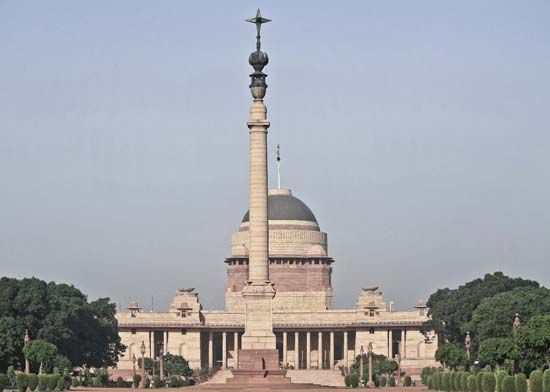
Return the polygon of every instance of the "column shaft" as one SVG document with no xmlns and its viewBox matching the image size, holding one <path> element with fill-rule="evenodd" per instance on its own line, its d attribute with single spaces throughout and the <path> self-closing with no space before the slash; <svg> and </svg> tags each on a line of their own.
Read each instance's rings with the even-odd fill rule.
<svg viewBox="0 0 550 392">
<path fill-rule="evenodd" d="M 283 332 L 283 366 L 286 366 L 287 362 L 287 332 Z"/>
<path fill-rule="evenodd" d="M 348 332 L 344 330 L 343 352 L 344 356 L 344 366 L 347 367 L 348 367 Z"/>
<path fill-rule="evenodd" d="M 387 334 L 387 358 L 390 359 L 392 358 L 391 341 L 391 331 L 392 330 L 388 329 Z"/>
<path fill-rule="evenodd" d="M 208 335 L 209 333 L 208 338 L 208 365 L 209 369 L 212 369 L 214 366 L 214 359 L 213 340 L 213 332 L 209 330 Z"/>
<path fill-rule="evenodd" d="M 331 331 L 330 334 L 330 350 L 329 365 L 330 369 L 333 369 L 335 364 L 334 361 L 334 351 L 335 353 L 334 344 L 334 331 Z"/>
<path fill-rule="evenodd" d="M 163 346 L 162 353 L 159 354 L 165 353 L 169 350 L 167 349 L 168 345 L 168 332 L 167 330 L 163 332 Z"/>
<path fill-rule="evenodd" d="M 307 331 L 306 336 L 306 369 L 310 369 L 311 367 L 311 335 L 310 331 Z"/>
<path fill-rule="evenodd" d="M 294 348 L 295 360 L 294 358 L 295 363 L 294 365 L 295 369 L 299 369 L 300 368 L 299 359 L 299 332 L 295 332 L 294 335 Z"/>
<path fill-rule="evenodd" d="M 227 367 L 227 334 L 224 330 L 224 332 L 222 332 L 222 369 L 226 369 Z"/>
<path fill-rule="evenodd" d="M 239 334 L 238 332 L 234 332 L 234 368 L 238 368 L 239 362 Z"/>
<path fill-rule="evenodd" d="M 317 365 L 319 370 L 323 369 L 323 353 L 322 336 L 323 336 L 322 332 L 318 332 L 318 365 Z"/>
</svg>

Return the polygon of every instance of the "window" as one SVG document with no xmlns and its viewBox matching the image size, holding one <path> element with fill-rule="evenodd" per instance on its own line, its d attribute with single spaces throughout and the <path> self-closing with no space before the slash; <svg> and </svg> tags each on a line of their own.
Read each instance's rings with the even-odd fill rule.
<svg viewBox="0 0 550 392">
<path fill-rule="evenodd" d="M 370 328 L 369 330 L 369 334 L 374 334 L 375 332 L 374 328 Z"/>
<path fill-rule="evenodd" d="M 181 329 L 181 335 L 186 335 L 186 329 Z"/>
<path fill-rule="evenodd" d="M 374 317 L 375 315 L 375 310 L 373 309 L 369 309 L 369 315 L 370 317 Z"/>
<path fill-rule="evenodd" d="M 136 333 L 136 329 L 132 328 L 134 329 L 131 329 L 131 334 L 135 335 Z"/>
</svg>

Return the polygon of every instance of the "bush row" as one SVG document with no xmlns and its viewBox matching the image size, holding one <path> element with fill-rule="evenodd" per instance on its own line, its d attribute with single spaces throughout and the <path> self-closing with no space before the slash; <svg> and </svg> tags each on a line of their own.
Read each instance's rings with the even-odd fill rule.
<svg viewBox="0 0 550 392">
<path fill-rule="evenodd" d="M 527 378 L 525 374 L 520 373 L 514 376 L 510 375 L 505 371 L 499 371 L 496 375 L 492 372 L 481 371 L 476 374 L 465 372 L 451 372 L 435 371 L 424 375 L 423 381 L 429 390 L 449 392 L 546 392 L 550 392 L 550 368 L 543 372 L 538 369 L 530 373 L 530 389 L 528 386 Z"/>
<path fill-rule="evenodd" d="M 6 375 L 0 374 L 0 391 L 2 391 L 6 388 L 11 388 L 16 387 L 19 392 L 36 391 L 42 392 L 49 391 L 63 391 L 69 389 L 71 385 L 71 381 L 70 377 L 57 374 L 52 374 L 48 375 L 44 374 L 38 375 L 32 373 L 28 374 L 24 373 L 17 373 L 14 378 L 15 378 L 14 383 Z"/>
</svg>

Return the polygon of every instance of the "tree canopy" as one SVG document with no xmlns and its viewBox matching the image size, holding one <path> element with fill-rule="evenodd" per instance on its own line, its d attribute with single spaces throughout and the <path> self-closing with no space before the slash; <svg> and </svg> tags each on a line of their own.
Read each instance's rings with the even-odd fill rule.
<svg viewBox="0 0 550 392">
<path fill-rule="evenodd" d="M 48 283 L 36 278 L 16 279 L 4 277 L 0 279 L 0 371 L 10 365 L 20 366 L 23 361 L 23 337 L 27 328 L 31 340 L 40 339 L 56 345 L 60 355 L 65 356 L 73 365 L 104 366 L 113 366 L 124 349 L 120 341 L 115 317 L 116 307 L 108 298 L 101 298 L 89 303 L 86 295 L 72 285 Z"/>
<path fill-rule="evenodd" d="M 541 368 L 546 364 L 550 363 L 550 314 L 534 316 L 523 326 L 519 330 L 516 337 L 520 358 L 520 364 L 523 369 L 528 371 L 534 369 Z"/>
<path fill-rule="evenodd" d="M 456 369 L 467 365 L 468 359 L 463 347 L 453 343 L 448 343 L 443 345 L 438 348 L 435 355 L 435 359 L 440 362 L 445 366 L 451 369 Z"/>
<path fill-rule="evenodd" d="M 537 282 L 520 278 L 511 278 L 505 275 L 501 272 L 496 272 L 492 274 L 486 274 L 483 279 L 476 279 L 465 284 L 455 289 L 444 288 L 438 290 L 431 295 L 427 303 L 431 319 L 424 324 L 423 331 L 426 334 L 432 331 L 436 331 L 441 343 L 446 342 L 462 344 L 464 340 L 464 328 L 470 321 L 474 312 L 483 299 L 492 297 L 498 294 L 511 291 L 520 287 L 538 288 L 539 284 Z"/>
<path fill-rule="evenodd" d="M 55 345 L 44 340 L 38 339 L 30 342 L 29 346 L 24 349 L 25 356 L 32 362 L 39 364 L 40 372 L 41 374 L 44 370 L 49 371 L 53 364 L 57 354 L 57 348 Z"/>
</svg>

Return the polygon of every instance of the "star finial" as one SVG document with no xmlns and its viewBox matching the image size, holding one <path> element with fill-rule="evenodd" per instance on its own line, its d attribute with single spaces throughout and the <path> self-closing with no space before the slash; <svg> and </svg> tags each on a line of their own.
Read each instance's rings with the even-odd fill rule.
<svg viewBox="0 0 550 392">
<path fill-rule="evenodd" d="M 264 23 L 270 22 L 272 20 L 265 18 L 264 19 L 261 15 L 260 9 L 258 7 L 256 16 L 253 18 L 248 19 L 245 21 L 256 24 L 257 30 L 257 34 L 256 39 L 257 37 L 257 42 L 256 44 L 257 50 L 260 50 L 260 40 L 261 36 L 260 35 L 261 25 Z"/>
</svg>

